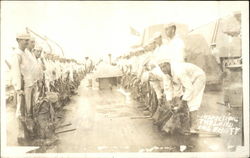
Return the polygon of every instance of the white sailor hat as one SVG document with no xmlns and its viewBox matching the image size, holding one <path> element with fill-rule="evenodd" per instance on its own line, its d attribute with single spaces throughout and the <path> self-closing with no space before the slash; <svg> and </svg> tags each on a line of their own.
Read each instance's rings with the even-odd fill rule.
<svg viewBox="0 0 250 158">
<path fill-rule="evenodd" d="M 16 36 L 17 39 L 30 39 L 31 38 L 29 34 L 25 33 L 18 33 Z"/>
<path fill-rule="evenodd" d="M 164 27 L 166 29 L 171 27 L 175 27 L 176 29 L 176 27 L 175 23 L 167 23 L 169 24 L 165 24 Z"/>
<path fill-rule="evenodd" d="M 157 60 L 157 62 L 158 65 L 165 63 L 170 63 L 170 60 L 168 59 L 161 59 Z"/>
<path fill-rule="evenodd" d="M 153 39 L 154 39 L 158 38 L 162 36 L 161 33 L 162 32 L 155 32 L 153 35 Z"/>
</svg>

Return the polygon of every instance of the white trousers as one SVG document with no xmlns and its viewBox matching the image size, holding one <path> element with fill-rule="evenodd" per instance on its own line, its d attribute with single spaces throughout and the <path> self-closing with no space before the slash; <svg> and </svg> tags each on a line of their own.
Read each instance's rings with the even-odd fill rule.
<svg viewBox="0 0 250 158">
<path fill-rule="evenodd" d="M 193 91 L 191 99 L 187 101 L 187 102 L 189 109 L 190 112 L 198 110 L 200 108 L 202 100 L 205 87 L 206 83 L 206 77 L 205 75 L 201 75 L 196 78 L 196 79 L 193 83 L 194 90 Z"/>
</svg>

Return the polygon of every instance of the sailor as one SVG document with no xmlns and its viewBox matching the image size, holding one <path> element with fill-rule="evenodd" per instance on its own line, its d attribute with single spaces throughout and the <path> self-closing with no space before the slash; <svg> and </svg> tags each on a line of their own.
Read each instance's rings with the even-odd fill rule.
<svg viewBox="0 0 250 158">
<path fill-rule="evenodd" d="M 63 81 L 64 73 L 64 58 L 60 58 L 59 61 L 60 59 L 60 80 Z"/>
<path fill-rule="evenodd" d="M 140 57 L 141 57 L 139 67 L 138 74 L 138 78 L 142 77 L 142 74 L 145 72 L 142 70 L 145 70 L 145 63 L 149 62 L 148 61 L 153 59 L 153 53 L 156 47 L 155 41 L 151 39 L 144 47 L 144 49 L 146 53 L 142 54 Z"/>
<path fill-rule="evenodd" d="M 30 78 L 30 84 L 26 86 L 26 84 L 24 81 L 24 87 L 25 99 L 27 114 L 30 117 L 32 117 L 32 110 L 34 103 L 34 91 L 36 87 L 36 75 L 35 75 L 37 70 L 36 63 L 36 59 L 33 53 L 33 50 L 35 46 L 35 39 L 31 37 L 28 44 L 27 48 L 25 50 L 25 58 L 27 62 L 27 70 L 29 74 Z M 23 77 L 25 78 L 26 76 L 26 74 L 22 74 L 24 75 Z M 28 65 L 29 63 L 29 67 Z"/>
<path fill-rule="evenodd" d="M 34 88 L 34 84 L 33 69 L 32 65 L 33 61 L 30 54 L 27 54 L 25 51 L 26 48 L 30 47 L 29 43 L 30 35 L 25 33 L 24 33 L 16 35 L 16 39 L 18 43 L 18 48 L 15 49 L 11 61 L 11 65 L 12 83 L 14 87 L 15 91 L 17 95 L 17 105 L 16 116 L 19 120 L 18 142 L 21 143 L 25 140 L 25 136 L 24 132 L 23 121 L 29 122 L 27 126 L 27 129 L 31 130 L 33 129 L 32 118 L 32 92 Z M 24 100 L 25 104 L 22 104 Z"/>
<path fill-rule="evenodd" d="M 67 62 L 65 61 L 68 61 L 64 58 L 62 58 L 62 66 L 63 70 L 62 75 L 62 80 L 65 81 L 67 77 L 68 69 Z"/>
<path fill-rule="evenodd" d="M 93 64 L 92 60 L 88 57 L 85 57 L 85 69 L 88 74 L 91 70 Z"/>
<path fill-rule="evenodd" d="M 50 87 L 50 83 L 54 80 L 52 80 L 53 78 L 52 73 L 52 69 L 51 58 L 52 58 L 51 54 L 47 53 L 45 56 L 45 60 L 44 61 L 46 69 L 45 70 L 45 83 L 47 91 L 48 92 L 52 91 L 51 90 Z"/>
<path fill-rule="evenodd" d="M 34 76 L 36 77 L 35 79 L 37 83 L 37 85 L 35 89 L 34 96 L 35 94 L 35 103 L 37 103 L 39 96 L 42 95 L 43 82 L 44 74 L 45 67 L 42 59 L 41 58 L 42 48 L 39 46 L 37 44 L 33 50 L 33 53 L 36 59 L 36 65 L 33 66 L 36 66 L 36 70 Z"/>
<path fill-rule="evenodd" d="M 166 95 L 166 99 L 171 102 L 174 97 L 180 97 L 182 101 L 182 106 L 178 107 L 175 111 L 181 110 L 184 106 L 184 108 L 187 107 L 190 113 L 190 118 L 191 116 L 190 122 L 191 130 L 196 129 L 196 118 L 197 112 L 200 108 L 204 91 L 206 82 L 206 77 L 205 73 L 202 69 L 195 65 L 190 63 L 178 62 L 171 62 L 164 60 L 166 61 L 159 61 L 159 65 L 162 71 L 168 78 L 164 78 L 164 82 L 167 82 L 168 84 L 164 84 L 164 92 Z M 171 81 L 171 84 L 168 83 Z"/>
<path fill-rule="evenodd" d="M 52 70 L 52 79 L 51 83 L 54 87 L 56 85 L 54 85 L 57 78 L 56 67 L 57 66 L 55 62 L 56 58 L 55 54 L 51 54 L 52 57 L 51 58 L 50 62 Z"/>
<path fill-rule="evenodd" d="M 185 46 L 183 41 L 176 33 L 176 25 L 172 23 L 168 24 L 169 25 L 164 26 L 165 30 L 165 32 L 167 39 L 163 42 L 163 46 L 161 52 L 160 58 L 163 59 L 167 59 L 172 61 L 185 62 L 185 52 L 184 50 Z"/>
<path fill-rule="evenodd" d="M 163 93 L 163 81 L 165 76 L 156 62 L 149 57 L 144 61 L 143 66 L 144 64 L 144 70 L 142 71 L 141 78 L 142 82 L 149 82 L 149 84 L 151 88 L 150 99 L 153 104 L 152 104 L 150 108 L 152 113 L 153 118 L 156 122 L 158 120 L 159 109 L 158 109 L 162 104 L 161 99 L 162 101 Z M 158 112 L 156 112 L 157 110 Z"/>
<path fill-rule="evenodd" d="M 154 38 L 150 40 L 149 47 L 150 55 L 144 60 L 144 64 L 141 64 L 147 67 L 147 71 L 144 72 L 147 74 L 144 74 L 144 81 L 145 79 L 145 75 L 147 75 L 147 80 L 149 80 L 150 85 L 153 90 L 151 94 L 151 100 L 154 99 L 155 99 L 154 104 L 152 108 L 154 113 L 159 105 L 162 103 L 160 103 L 162 96 L 163 86 L 162 77 L 164 76 L 157 64 L 157 61 L 161 59 L 162 58 L 161 54 L 162 42 L 162 37 L 160 32 L 156 32 L 153 37 Z"/>
</svg>

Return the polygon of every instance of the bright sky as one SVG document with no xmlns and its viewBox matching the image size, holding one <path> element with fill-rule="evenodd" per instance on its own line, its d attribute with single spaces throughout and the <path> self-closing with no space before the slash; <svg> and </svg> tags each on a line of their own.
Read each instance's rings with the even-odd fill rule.
<svg viewBox="0 0 250 158">
<path fill-rule="evenodd" d="M 165 2 L 161 1 L 155 2 L 131 2 L 133 1 L 123 2 L 114 1 L 108 2 L 99 2 L 61 1 L 57 2 L 41 1 L 22 1 L 18 2 L 4 1 L 1 5 L 1 53 L 7 53 L 8 48 L 16 45 L 15 37 L 17 32 L 24 32 L 26 27 L 28 27 L 37 32 L 50 38 L 62 46 L 67 57 L 74 58 L 80 60 L 87 56 L 98 58 L 111 52 L 115 56 L 125 52 L 130 45 L 136 41 L 130 33 L 129 26 L 135 27 L 140 32 L 145 27 L 149 25 L 172 22 L 177 22 L 187 24 L 190 29 L 207 23 L 215 19 L 220 16 L 227 15 L 235 11 L 239 11 L 247 6 L 247 2 L 197 2 L 173 2 L 175 1 Z"/>
</svg>

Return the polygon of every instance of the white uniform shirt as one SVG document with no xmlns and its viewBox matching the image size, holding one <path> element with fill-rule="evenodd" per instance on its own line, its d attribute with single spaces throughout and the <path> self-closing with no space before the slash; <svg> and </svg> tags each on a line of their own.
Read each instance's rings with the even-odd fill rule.
<svg viewBox="0 0 250 158">
<path fill-rule="evenodd" d="M 167 100 L 171 100 L 173 96 L 179 96 L 183 95 L 183 97 L 182 99 L 187 101 L 191 99 L 192 97 L 192 93 L 194 90 L 193 84 L 194 82 L 197 78 L 198 77 L 202 75 L 205 75 L 204 71 L 202 69 L 195 65 L 190 63 L 183 63 L 175 62 L 171 62 L 171 73 L 172 77 L 170 78 L 164 78 L 167 80 L 164 80 L 164 87 L 165 93 L 167 97 Z M 185 90 L 182 89 L 184 88 Z"/>
<path fill-rule="evenodd" d="M 25 52 L 21 50 L 18 48 L 16 48 L 11 59 L 11 69 L 12 83 L 15 89 L 16 90 L 20 90 L 22 85 L 22 78 L 24 81 L 24 85 L 25 87 L 29 87 L 33 85 L 35 82 L 34 71 L 35 73 L 34 59 L 30 53 L 29 52 Z"/>
<path fill-rule="evenodd" d="M 174 37 L 174 38 L 166 42 L 162 45 L 157 53 L 156 58 L 161 60 L 162 59 L 167 59 L 171 61 L 182 62 L 186 61 L 185 60 L 185 46 L 183 40 L 177 36 Z"/>
<path fill-rule="evenodd" d="M 43 64 L 40 58 L 36 59 L 37 66 L 36 75 L 37 79 L 36 77 L 37 82 L 38 80 L 42 80 L 43 78 Z"/>
<path fill-rule="evenodd" d="M 46 69 L 45 72 L 45 79 L 50 82 L 51 80 L 52 82 L 52 70 L 50 60 L 46 59 L 44 61 Z"/>
</svg>

